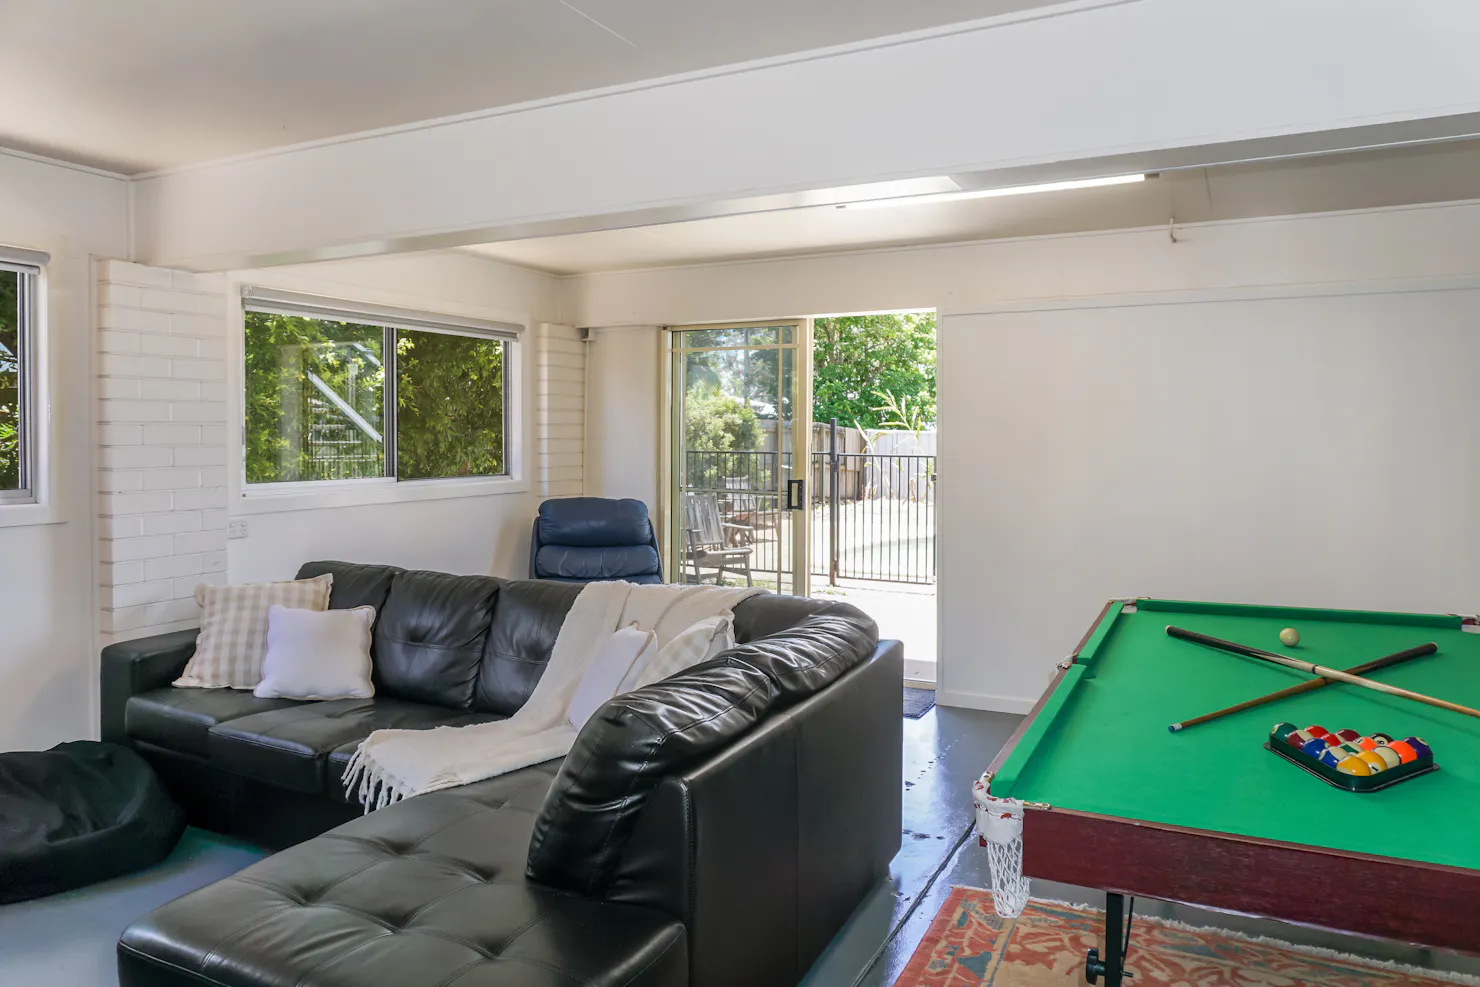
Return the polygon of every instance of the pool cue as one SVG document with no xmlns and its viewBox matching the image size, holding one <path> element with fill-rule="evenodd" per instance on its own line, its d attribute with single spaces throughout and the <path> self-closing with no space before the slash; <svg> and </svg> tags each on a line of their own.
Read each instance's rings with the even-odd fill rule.
<svg viewBox="0 0 1480 987">
<path fill-rule="evenodd" d="M 1332 679 L 1316 678 L 1275 692 L 1184 721 L 1170 725 L 1168 731 L 1173 732 L 1282 699 L 1322 688 L 1332 683 Z M 1415 658 L 1436 653 L 1438 649 L 1436 643 L 1432 642 L 1376 659 L 1345 670 L 1346 674 L 1358 675 L 1399 664 Z"/>
<path fill-rule="evenodd" d="M 1168 635 L 1307 672 L 1325 678 L 1360 686 L 1368 689 L 1446 709 L 1480 719 L 1480 711 L 1467 707 L 1334 669 L 1238 644 L 1168 625 L 1165 630 Z"/>
</svg>

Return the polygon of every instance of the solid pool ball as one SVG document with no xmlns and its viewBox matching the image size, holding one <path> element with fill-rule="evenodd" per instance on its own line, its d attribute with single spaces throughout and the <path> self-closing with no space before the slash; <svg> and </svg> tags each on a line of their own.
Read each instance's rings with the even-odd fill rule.
<svg viewBox="0 0 1480 987">
<path fill-rule="evenodd" d="M 1392 751 L 1398 754 L 1402 763 L 1408 763 L 1417 759 L 1418 754 L 1410 745 L 1403 741 L 1395 741 L 1388 745 L 1387 749 Z"/>
<path fill-rule="evenodd" d="M 1375 750 L 1363 752 L 1359 757 L 1370 766 L 1372 775 L 1378 773 L 1387 769 L 1389 766 L 1384 758 Z"/>
<path fill-rule="evenodd" d="M 1375 733 L 1370 736 L 1379 746 L 1384 746 L 1392 743 L 1394 738 L 1391 736 L 1384 733 Z"/>
<path fill-rule="evenodd" d="M 1383 745 L 1369 753 L 1380 758 L 1384 761 L 1386 769 L 1398 766 L 1401 762 L 1401 758 L 1400 754 L 1387 745 Z"/>
<path fill-rule="evenodd" d="M 1337 764 L 1337 770 L 1345 774 L 1356 776 L 1369 776 L 1372 772 L 1370 765 L 1360 757 L 1353 755 L 1345 758 Z"/>
<path fill-rule="evenodd" d="M 1312 725 L 1305 728 L 1307 733 L 1316 738 L 1321 738 L 1327 736 L 1330 732 L 1323 727 L 1318 725 Z"/>
</svg>

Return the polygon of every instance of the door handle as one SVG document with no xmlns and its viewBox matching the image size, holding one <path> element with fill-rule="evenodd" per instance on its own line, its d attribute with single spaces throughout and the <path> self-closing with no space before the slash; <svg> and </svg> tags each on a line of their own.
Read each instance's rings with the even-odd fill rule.
<svg viewBox="0 0 1480 987">
<path fill-rule="evenodd" d="M 787 482 L 787 492 L 786 509 L 792 511 L 803 510 L 805 506 L 805 479 L 792 479 Z"/>
</svg>

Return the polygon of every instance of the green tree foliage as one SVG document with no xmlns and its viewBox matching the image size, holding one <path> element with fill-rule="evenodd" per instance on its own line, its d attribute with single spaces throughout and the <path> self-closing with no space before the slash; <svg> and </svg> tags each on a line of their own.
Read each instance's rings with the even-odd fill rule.
<svg viewBox="0 0 1480 987">
<path fill-rule="evenodd" d="M 402 479 L 497 475 L 506 472 L 504 453 L 504 343 L 499 340 L 398 329 L 396 345 L 397 403 L 397 474 Z"/>
<path fill-rule="evenodd" d="M 373 438 L 341 410 L 314 383 L 315 378 L 341 398 L 377 433 L 383 432 L 383 328 L 371 326 L 248 311 L 246 315 L 246 478 L 249 483 L 286 482 L 385 476 L 383 442 Z"/>
<path fill-rule="evenodd" d="M 933 312 L 823 318 L 814 322 L 814 421 L 825 423 L 836 417 L 841 425 L 853 425 L 865 429 L 891 428 L 902 401 L 907 403 L 913 428 L 931 428 L 936 420 L 935 316 Z"/>
<path fill-rule="evenodd" d="M 14 490 L 20 487 L 19 327 L 19 274 L 9 271 L 0 271 L 0 490 Z"/>
<path fill-rule="evenodd" d="M 688 449 L 698 451 L 750 451 L 759 447 L 763 435 L 755 411 L 736 398 L 725 394 L 713 387 L 695 383 L 687 393 L 684 403 L 686 445 Z"/>
<path fill-rule="evenodd" d="M 256 312 L 246 314 L 246 477 L 254 483 L 385 477 L 385 331 L 382 327 Z M 408 330 L 394 330 L 397 418 L 395 475 L 402 479 L 504 474 L 504 343 L 499 340 Z"/>
</svg>

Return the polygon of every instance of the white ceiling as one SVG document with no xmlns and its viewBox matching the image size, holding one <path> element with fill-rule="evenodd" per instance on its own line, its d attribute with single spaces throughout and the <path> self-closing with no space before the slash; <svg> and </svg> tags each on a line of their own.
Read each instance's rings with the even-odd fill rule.
<svg viewBox="0 0 1480 987">
<path fill-rule="evenodd" d="M 1404 148 L 1168 173 L 1139 184 L 869 210 L 821 206 L 642 227 L 493 243 L 464 249 L 500 260 L 561 275 L 782 256 L 866 248 L 1156 226 L 1173 219 L 1186 223 L 1480 198 L 1480 141 L 1458 141 Z"/>
<path fill-rule="evenodd" d="M 0 145 L 132 173 L 859 40 L 1049 5 L 1054 0 L 236 0 L 8 0 L 0 8 L 0 62 L 13 89 L 0 107 Z"/>
</svg>

